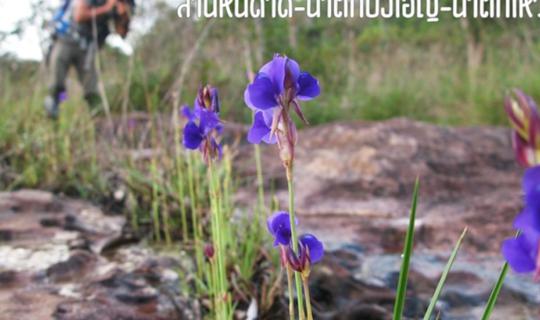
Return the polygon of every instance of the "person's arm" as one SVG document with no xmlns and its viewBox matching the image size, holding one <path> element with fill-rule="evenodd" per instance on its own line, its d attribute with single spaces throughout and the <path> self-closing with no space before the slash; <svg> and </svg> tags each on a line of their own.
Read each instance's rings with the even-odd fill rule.
<svg viewBox="0 0 540 320">
<path fill-rule="evenodd" d="M 108 0 L 104 5 L 97 7 L 92 7 L 87 4 L 85 0 L 77 0 L 75 4 L 74 11 L 74 20 L 79 23 L 89 21 L 97 17 L 110 12 L 113 8 L 117 1 L 118 0 Z"/>
<path fill-rule="evenodd" d="M 123 2 L 118 2 L 116 8 L 117 16 L 115 19 L 115 27 L 116 33 L 120 35 L 123 39 L 124 38 L 126 37 L 129 30 L 130 21 L 130 17 L 131 15 L 130 10 L 127 5 Z"/>
</svg>

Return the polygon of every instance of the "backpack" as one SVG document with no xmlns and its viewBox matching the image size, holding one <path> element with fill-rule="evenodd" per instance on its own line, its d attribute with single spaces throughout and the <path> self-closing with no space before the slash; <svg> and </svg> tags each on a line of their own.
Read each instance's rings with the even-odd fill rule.
<svg viewBox="0 0 540 320">
<path fill-rule="evenodd" d="M 53 21 L 52 21 L 54 29 L 54 36 L 62 36 L 67 34 L 69 30 L 71 23 L 71 18 L 68 14 L 71 8 L 72 0 L 64 0 L 63 4 L 57 11 L 53 17 Z"/>
</svg>

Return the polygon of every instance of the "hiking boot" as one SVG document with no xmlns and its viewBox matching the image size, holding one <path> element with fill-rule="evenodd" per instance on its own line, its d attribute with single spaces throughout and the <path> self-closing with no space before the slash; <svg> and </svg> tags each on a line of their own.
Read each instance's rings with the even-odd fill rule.
<svg viewBox="0 0 540 320">
<path fill-rule="evenodd" d="M 94 118 L 102 114 L 103 108 L 102 101 L 99 95 L 97 94 L 86 94 L 84 98 L 88 106 L 91 117 Z"/>
<path fill-rule="evenodd" d="M 47 96 L 45 99 L 44 104 L 44 108 L 49 118 L 54 120 L 58 119 L 59 113 L 59 102 L 51 96 Z"/>
</svg>

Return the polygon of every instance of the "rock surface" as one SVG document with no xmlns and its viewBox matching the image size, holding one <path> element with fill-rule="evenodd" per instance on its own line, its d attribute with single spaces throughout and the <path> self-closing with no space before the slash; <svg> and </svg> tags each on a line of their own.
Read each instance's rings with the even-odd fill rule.
<svg viewBox="0 0 540 320">
<path fill-rule="evenodd" d="M 464 249 L 472 253 L 498 253 L 501 240 L 512 234 L 511 221 L 521 207 L 520 184 L 522 171 L 515 163 L 508 131 L 501 128 L 447 128 L 401 119 L 375 123 L 337 123 L 300 131 L 295 167 L 296 209 L 303 221 L 302 226 L 309 230 L 317 229 L 330 244 L 357 243 L 370 252 L 397 252 L 401 250 L 402 234 L 406 227 L 415 177 L 421 179 L 417 223 L 417 245 L 422 248 L 450 249 L 466 226 L 470 229 Z M 283 206 L 287 203 L 287 186 L 284 173 L 273 146 L 264 146 L 263 151 L 263 166 L 268 190 L 273 190 Z M 254 176 L 253 165 L 241 160 L 238 169 L 242 176 Z M 250 184 L 241 190 L 238 197 L 241 202 L 249 203 L 254 186 Z M 250 161 L 251 148 L 245 147 L 239 157 Z M 323 218 L 323 228 L 317 228 Z"/>
<path fill-rule="evenodd" d="M 515 163 L 508 130 L 501 128 L 447 128 L 401 119 L 375 123 L 360 122 L 336 123 L 300 131 L 295 167 L 296 207 L 302 231 L 313 232 L 323 239 L 328 248 L 345 252 L 355 258 L 342 269 L 349 281 L 377 286 L 381 289 L 396 286 L 400 258 L 415 178 L 420 177 L 420 191 L 416 225 L 415 254 L 412 262 L 411 299 L 407 309 L 411 317 L 422 315 L 452 248 L 464 228 L 468 226 L 468 232 L 440 303 L 441 319 L 478 319 L 503 262 L 499 252 L 501 241 L 513 234 L 512 221 L 521 208 L 520 184 L 522 171 Z M 510 275 L 505 285 L 494 319 L 533 319 L 536 315 L 534 309 L 540 301 L 540 287 L 527 278 Z M 284 173 L 274 146 L 263 146 L 263 162 L 266 190 L 273 189 L 283 208 L 287 205 L 287 186 Z M 251 162 L 252 148 L 246 146 L 241 149 L 237 166 L 240 176 L 248 177 L 238 195 L 238 201 L 250 205 L 255 198 L 254 166 Z M 393 299 L 386 297 L 376 305 L 387 306 L 386 313 L 366 318 L 387 319 Z M 331 301 L 347 301 L 346 297 L 336 296 Z M 343 316 L 334 319 L 359 319 L 363 317 Z M 341 305 L 336 302 L 334 306 L 338 311 Z M 346 285 L 336 281 L 335 286 Z M 357 303 L 358 308 L 367 308 Z"/>
<path fill-rule="evenodd" d="M 316 319 L 391 319 L 403 241 L 414 180 L 420 176 L 421 187 L 415 237 L 416 245 L 411 267 L 406 313 L 409 318 L 416 319 L 422 316 L 452 248 L 463 229 L 468 226 L 469 231 L 437 307 L 443 320 L 478 319 L 502 264 L 499 250 L 501 241 L 512 234 L 511 221 L 521 208 L 520 182 L 522 171 L 515 164 L 508 131 L 500 128 L 444 128 L 400 119 L 377 123 L 337 123 L 301 131 L 295 174 L 297 205 L 302 232 L 313 232 L 322 238 L 328 250 L 324 261 L 314 269 L 311 283 Z M 179 290 L 185 280 L 178 277 L 176 272 L 188 259 L 182 260 L 139 243 L 137 238 L 126 232 L 124 217 L 110 216 L 88 203 L 60 197 L 42 191 L 22 190 L 14 193 L 0 193 L 0 320 L 156 319 L 200 319 L 195 302 L 183 297 Z M 537 319 L 540 302 L 540 287 L 529 278 L 510 273 L 492 319 Z M 251 206 L 256 198 L 251 146 L 241 146 L 235 163 L 242 187 L 235 198 L 240 205 Z M 274 147 L 262 147 L 266 190 L 275 190 L 275 195 L 284 209 L 287 202 L 287 184 Z M 283 303 L 283 309 L 261 319 L 282 319 L 287 306 Z"/>
<path fill-rule="evenodd" d="M 96 207 L 80 201 L 58 198 L 47 192 L 27 190 L 11 193 L 0 193 L 0 320 L 43 320 L 50 319 L 73 320 L 83 319 L 120 320 L 124 319 L 139 320 L 194 319 L 189 302 L 183 300 L 178 292 L 180 285 L 176 270 L 180 266 L 177 260 L 133 243 L 135 239 L 127 237 L 123 229 L 125 222 L 122 216 L 108 216 Z"/>
</svg>

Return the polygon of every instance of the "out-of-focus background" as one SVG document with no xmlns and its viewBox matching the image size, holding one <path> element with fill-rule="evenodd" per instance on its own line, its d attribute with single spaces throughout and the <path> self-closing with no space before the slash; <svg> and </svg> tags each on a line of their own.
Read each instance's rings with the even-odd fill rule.
<svg viewBox="0 0 540 320">
<path fill-rule="evenodd" d="M 246 82 L 245 72 L 246 54 L 252 55 L 254 60 L 266 60 L 278 51 L 293 57 L 320 79 L 325 94 L 306 110 L 312 123 L 317 124 L 337 120 L 355 118 L 378 120 L 399 116 L 450 125 L 504 124 L 505 120 L 500 105 L 501 98 L 508 88 L 521 87 L 535 97 L 537 90 L 533 84 L 537 82 L 538 38 L 536 20 L 467 19 L 459 20 L 443 16 L 439 23 L 429 23 L 422 19 L 363 20 L 309 19 L 299 16 L 293 19 L 237 20 L 218 20 L 203 33 L 206 22 L 177 18 L 175 9 L 178 0 L 145 2 L 140 4 L 128 46 L 115 37 L 108 42 L 121 49 L 108 48 L 103 59 L 104 81 L 111 96 L 113 109 L 118 109 L 117 87 L 124 84 L 127 66 L 133 59 L 133 76 L 128 104 L 131 110 L 144 110 L 147 103 L 137 90 L 145 82 L 148 91 L 162 99 L 178 77 L 179 70 L 199 40 L 200 47 L 196 51 L 180 94 L 189 102 L 195 89 L 202 82 L 208 81 L 221 88 L 228 118 L 237 121 L 247 121 L 250 116 L 247 108 L 231 107 L 242 103 L 241 94 Z M 19 79 L 29 79 L 27 71 L 35 80 L 37 67 L 48 38 L 46 23 L 59 1 L 1 1 L 2 15 L 0 27 L 2 34 L 2 95 L 15 98 Z M 32 59 L 25 63 L 19 59 Z M 122 51 L 133 55 L 122 55 Z"/>
<path fill-rule="evenodd" d="M 100 74 L 109 110 L 96 119 L 89 114 L 74 73 L 68 83 L 68 99 L 62 106 L 58 123 L 46 119 L 42 105 L 47 89 L 45 60 L 51 30 L 47 23 L 60 1 L 0 0 L 0 190 L 0 257 L 0 285 L 0 319 L 15 319 L 29 313 L 35 319 L 77 319 L 77 313 L 111 320 L 131 316 L 198 318 L 205 299 L 197 300 L 184 291 L 191 278 L 190 247 L 170 245 L 182 237 L 180 215 L 191 203 L 188 187 L 190 177 L 198 181 L 196 198 L 205 203 L 205 168 L 198 156 L 181 151 L 178 106 L 192 103 L 199 87 L 208 82 L 219 89 L 228 155 L 223 175 L 230 178 L 231 214 L 240 227 L 249 222 L 258 193 L 252 147 L 244 139 L 252 115 L 242 99 L 248 76 L 277 53 L 286 54 L 319 79 L 323 94 L 302 106 L 311 126 L 301 125 L 296 173 L 297 205 L 302 230 L 318 233 L 328 248 L 326 261 L 314 271 L 313 280 L 316 315 L 321 319 L 388 319 L 392 307 L 413 182 L 419 175 L 421 187 L 416 239 L 406 316 L 415 319 L 423 313 L 453 244 L 466 226 L 470 229 L 438 307 L 442 319 L 478 319 L 501 267 L 500 242 L 513 234 L 511 221 L 521 208 L 520 182 L 521 170 L 515 163 L 503 103 L 504 96 L 515 86 L 540 99 L 540 25 L 536 20 L 452 19 L 444 16 L 437 24 L 418 19 L 310 19 L 300 16 L 287 19 L 179 19 L 176 14 L 177 0 L 139 2 L 129 38 L 109 37 L 107 47 L 100 52 Z M 230 267 L 237 280 L 238 318 L 247 318 L 254 298 L 264 319 L 281 318 L 284 301 L 273 297 L 272 278 L 265 273 L 265 262 L 244 243 L 232 255 L 242 262 Z M 527 277 L 509 275 L 493 319 L 536 319 L 540 288 Z M 267 208 L 277 208 L 286 205 L 286 182 L 274 147 L 263 146 L 262 159 Z M 99 306 L 87 297 L 101 298 Z M 48 288 L 39 278 L 53 282 Z M 187 169 L 193 170 L 193 177 L 185 175 Z"/>
</svg>

